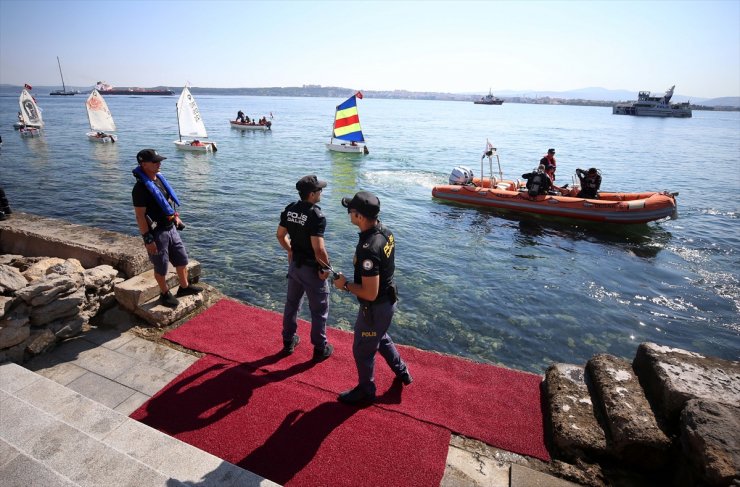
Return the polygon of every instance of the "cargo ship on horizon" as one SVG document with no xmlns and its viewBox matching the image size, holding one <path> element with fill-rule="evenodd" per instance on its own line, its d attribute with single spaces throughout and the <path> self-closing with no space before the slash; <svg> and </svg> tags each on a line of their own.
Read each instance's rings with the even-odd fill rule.
<svg viewBox="0 0 740 487">
<path fill-rule="evenodd" d="M 116 88 L 106 83 L 100 81 L 96 84 L 96 88 L 102 95 L 148 95 L 169 96 L 174 95 L 174 91 L 164 88 L 149 88 L 127 87 L 122 87 Z"/>
</svg>

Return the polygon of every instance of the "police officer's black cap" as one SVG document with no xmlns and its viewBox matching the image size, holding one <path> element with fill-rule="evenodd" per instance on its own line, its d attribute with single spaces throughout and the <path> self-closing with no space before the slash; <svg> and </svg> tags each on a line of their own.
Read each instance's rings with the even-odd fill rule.
<svg viewBox="0 0 740 487">
<path fill-rule="evenodd" d="M 327 182 L 319 180 L 316 175 L 308 175 L 301 178 L 296 184 L 296 188 L 299 192 L 304 193 L 317 191 L 327 186 Z"/>
<path fill-rule="evenodd" d="M 156 150 L 152 149 L 144 149 L 139 151 L 137 155 L 137 159 L 138 163 L 149 162 L 160 162 L 167 158 L 158 154 Z"/>
<path fill-rule="evenodd" d="M 555 154 L 555 149 L 553 148 L 549 148 L 548 150 L 548 154 Z"/>
<path fill-rule="evenodd" d="M 355 210 L 364 216 L 370 218 L 376 218 L 380 210 L 380 201 L 374 194 L 366 191 L 360 191 L 351 198 L 347 197 L 342 198 L 342 205 L 346 208 Z"/>
</svg>

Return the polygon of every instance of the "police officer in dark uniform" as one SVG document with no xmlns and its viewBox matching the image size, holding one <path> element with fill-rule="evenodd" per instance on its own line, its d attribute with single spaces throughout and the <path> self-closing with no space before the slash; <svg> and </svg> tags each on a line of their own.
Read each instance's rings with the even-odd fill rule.
<svg viewBox="0 0 740 487">
<path fill-rule="evenodd" d="M 378 198 L 370 192 L 360 191 L 352 198 L 343 198 L 342 203 L 348 210 L 351 222 L 361 230 L 353 261 L 354 265 L 354 278 L 351 283 L 340 273 L 334 282 L 335 286 L 356 296 L 360 304 L 360 308 L 354 327 L 353 355 L 358 369 L 359 383 L 355 388 L 341 393 L 338 398 L 341 402 L 351 404 L 366 404 L 374 401 L 376 392 L 374 377 L 375 353 L 379 352 L 399 380 L 407 386 L 413 381 L 406 364 L 401 358 L 395 345 L 387 332 L 396 309 L 397 295 L 396 286 L 393 278 L 395 267 L 395 239 L 391 231 L 379 222 L 380 203 Z"/>
<path fill-rule="evenodd" d="M 318 180 L 317 175 L 309 175 L 300 179 L 295 185 L 301 199 L 287 206 L 281 214 L 276 236 L 279 243 L 288 253 L 289 264 L 287 297 L 284 309 L 282 334 L 284 347 L 283 351 L 287 354 L 292 354 L 300 340 L 297 334 L 297 315 L 302 303 L 303 296 L 307 294 L 311 316 L 311 341 L 314 347 L 313 358 L 316 362 L 324 360 L 332 354 L 333 346 L 327 342 L 326 329 L 329 306 L 329 290 L 328 277 L 329 257 L 324 244 L 324 235 L 326 220 L 318 204 L 322 191 L 328 183 Z"/>
</svg>

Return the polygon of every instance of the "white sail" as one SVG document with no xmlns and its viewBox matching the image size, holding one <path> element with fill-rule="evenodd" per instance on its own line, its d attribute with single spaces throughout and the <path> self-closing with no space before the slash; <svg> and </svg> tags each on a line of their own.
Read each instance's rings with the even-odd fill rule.
<svg viewBox="0 0 740 487">
<path fill-rule="evenodd" d="M 203 138 L 207 137 L 207 132 L 197 105 L 187 86 L 183 90 L 177 103 L 177 108 L 179 128 L 180 135 L 186 137 L 194 137 Z"/>
<path fill-rule="evenodd" d="M 19 100 L 20 111 L 23 122 L 26 125 L 38 127 L 43 127 L 43 122 L 40 110 L 33 98 L 27 90 L 23 88 Z"/>
<path fill-rule="evenodd" d="M 93 89 L 86 101 L 86 106 L 90 127 L 93 131 L 106 132 L 116 132 L 116 127 L 112 115 L 104 99 L 96 89 Z"/>
</svg>

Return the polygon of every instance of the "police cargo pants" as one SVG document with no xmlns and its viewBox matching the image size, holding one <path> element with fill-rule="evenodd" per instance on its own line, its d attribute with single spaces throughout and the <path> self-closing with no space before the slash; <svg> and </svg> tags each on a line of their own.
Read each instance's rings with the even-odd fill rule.
<svg viewBox="0 0 740 487">
<path fill-rule="evenodd" d="M 406 365 L 401 358 L 395 345 L 387 332 L 396 309 L 396 304 L 386 301 L 381 303 L 366 305 L 361 304 L 354 327 L 353 355 L 355 360 L 358 372 L 359 384 L 363 391 L 369 394 L 374 394 L 376 390 L 374 378 L 375 353 L 379 352 L 394 373 L 399 375 L 406 371 Z"/>
<path fill-rule="evenodd" d="M 314 347 L 322 349 L 327 345 L 326 332 L 326 326 L 329 310 L 329 281 L 320 279 L 316 268 L 304 265 L 300 267 L 296 266 L 295 262 L 291 262 L 288 271 L 288 286 L 283 318 L 283 329 L 282 333 L 283 341 L 290 341 L 297 330 L 297 315 L 301 307 L 304 295 L 308 298 L 311 320 L 311 342 Z"/>
</svg>

